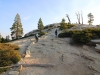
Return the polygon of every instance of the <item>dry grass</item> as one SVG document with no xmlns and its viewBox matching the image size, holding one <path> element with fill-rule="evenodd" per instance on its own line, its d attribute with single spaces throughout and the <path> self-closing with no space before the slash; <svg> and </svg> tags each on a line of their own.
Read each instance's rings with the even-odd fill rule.
<svg viewBox="0 0 100 75">
<path fill-rule="evenodd" d="M 18 45 L 10 44 L 4 43 L 0 43 L 0 50 L 18 50 L 19 49 Z"/>
</svg>

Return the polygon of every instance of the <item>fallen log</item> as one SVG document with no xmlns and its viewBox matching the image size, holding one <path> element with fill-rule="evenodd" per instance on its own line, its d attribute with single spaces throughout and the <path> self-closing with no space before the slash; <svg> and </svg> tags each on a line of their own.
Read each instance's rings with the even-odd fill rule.
<svg viewBox="0 0 100 75">
<path fill-rule="evenodd" d="M 17 64 L 15 65 L 8 66 L 2 67 L 0 67 L 1 68 L 6 68 L 19 67 L 21 65 L 24 67 L 33 67 L 31 66 L 38 67 L 54 67 L 56 65 L 52 64 Z"/>
</svg>

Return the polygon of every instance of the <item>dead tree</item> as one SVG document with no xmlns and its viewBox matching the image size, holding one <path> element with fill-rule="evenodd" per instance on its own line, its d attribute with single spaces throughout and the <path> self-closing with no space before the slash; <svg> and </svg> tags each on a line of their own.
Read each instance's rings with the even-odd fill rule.
<svg viewBox="0 0 100 75">
<path fill-rule="evenodd" d="M 77 19 L 78 20 L 78 24 L 80 24 L 80 13 L 78 13 L 80 12 L 76 13 Z"/>
<path fill-rule="evenodd" d="M 83 24 L 83 14 L 81 10 L 81 14 L 82 26 Z"/>
<path fill-rule="evenodd" d="M 5 68 L 11 68 L 16 67 L 20 67 L 20 71 L 22 68 L 23 67 L 31 67 L 29 66 L 33 67 L 31 66 L 40 67 L 54 67 L 55 65 L 56 64 L 52 64 L 48 63 L 50 64 L 18 64 L 9 66 L 1 67 L 0 68 L 0 69 Z"/>
<path fill-rule="evenodd" d="M 81 24 L 80 21 L 80 13 L 78 12 L 79 17 L 78 22 L 79 20 L 79 24 Z"/>
<path fill-rule="evenodd" d="M 71 24 L 71 22 L 68 14 L 66 14 L 67 19 L 68 17 L 69 24 Z"/>
</svg>

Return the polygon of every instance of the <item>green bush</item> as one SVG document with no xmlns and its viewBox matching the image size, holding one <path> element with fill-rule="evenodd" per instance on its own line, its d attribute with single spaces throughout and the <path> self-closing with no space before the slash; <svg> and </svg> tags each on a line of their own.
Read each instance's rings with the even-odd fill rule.
<svg viewBox="0 0 100 75">
<path fill-rule="evenodd" d="M 44 29 L 50 29 L 54 27 L 54 25 L 52 24 L 45 26 Z"/>
<path fill-rule="evenodd" d="M 48 29 L 49 27 L 50 26 L 45 26 L 44 29 Z"/>
<path fill-rule="evenodd" d="M 58 37 L 63 38 L 67 37 L 71 37 L 71 33 L 69 32 L 62 32 L 64 33 L 60 33 L 59 32 Z"/>
<path fill-rule="evenodd" d="M 14 50 L 0 50 L 0 67 L 9 66 L 9 65 L 17 63 L 21 58 L 20 53 L 18 51 Z"/>
<path fill-rule="evenodd" d="M 74 27 L 76 25 L 72 24 L 67 24 L 67 27 L 68 29 Z"/>
<path fill-rule="evenodd" d="M 81 32 L 80 33 L 76 33 L 72 35 L 72 37 L 73 41 L 80 44 L 84 44 L 90 42 L 91 38 L 90 36 L 93 36 L 89 33 L 85 34 Z"/>
<path fill-rule="evenodd" d="M 0 67 L 9 66 L 12 64 L 16 64 L 21 58 L 19 51 L 18 52 L 19 47 L 16 45 L 12 44 L 0 43 Z M 4 69 L 0 69 L 0 73 L 4 72 L 8 70 L 8 68 L 2 68 Z"/>
<path fill-rule="evenodd" d="M 39 38 L 40 37 L 46 34 L 46 32 L 41 32 L 37 34 L 39 34 Z"/>
<path fill-rule="evenodd" d="M 91 39 L 96 39 L 100 38 L 100 28 L 87 28 L 83 30 L 73 30 L 65 32 L 59 34 L 58 37 L 64 38 L 65 37 L 72 37 L 73 41 L 77 43 L 86 43 L 90 42 Z"/>
</svg>

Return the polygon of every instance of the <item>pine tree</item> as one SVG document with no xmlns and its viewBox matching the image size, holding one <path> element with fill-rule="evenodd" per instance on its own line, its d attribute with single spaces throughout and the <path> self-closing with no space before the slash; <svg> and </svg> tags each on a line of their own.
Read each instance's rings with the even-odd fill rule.
<svg viewBox="0 0 100 75">
<path fill-rule="evenodd" d="M 81 10 L 81 14 L 82 26 L 83 24 L 83 14 Z"/>
<path fill-rule="evenodd" d="M 6 39 L 2 37 L 1 39 L 1 43 L 5 43 L 6 41 Z"/>
<path fill-rule="evenodd" d="M 14 22 L 11 28 L 10 27 L 11 31 L 11 36 L 16 38 L 17 40 L 19 36 L 20 38 L 23 34 L 23 30 L 21 21 L 20 16 L 18 13 L 15 18 Z"/>
<path fill-rule="evenodd" d="M 65 24 L 65 19 L 63 18 L 60 24 L 60 29 L 66 31 L 67 27 L 66 22 Z"/>
<path fill-rule="evenodd" d="M 88 21 L 89 25 L 93 25 L 92 24 L 94 20 L 93 18 L 95 17 L 91 14 L 93 13 L 90 13 L 87 15 L 89 20 Z"/>
<path fill-rule="evenodd" d="M 44 29 L 44 27 L 41 17 L 38 22 L 38 28 L 40 32 Z"/>
</svg>

